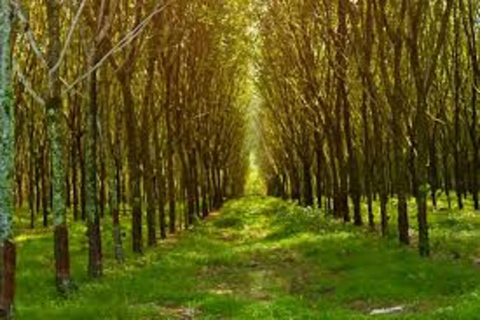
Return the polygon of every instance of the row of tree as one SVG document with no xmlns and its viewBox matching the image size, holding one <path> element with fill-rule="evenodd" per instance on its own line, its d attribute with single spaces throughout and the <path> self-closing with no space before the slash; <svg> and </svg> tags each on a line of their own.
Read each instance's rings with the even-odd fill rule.
<svg viewBox="0 0 480 320">
<path fill-rule="evenodd" d="M 479 167 L 479 120 L 477 115 L 480 74 L 478 48 L 480 2 L 473 0 L 343 0 L 329 1 L 307 0 L 268 0 L 261 6 L 259 32 L 261 46 L 258 70 L 259 86 L 263 99 L 261 116 L 262 130 L 262 164 L 268 184 L 269 193 L 295 199 L 307 206 L 324 205 L 338 218 L 351 221 L 350 207 L 353 207 L 353 220 L 356 225 L 363 225 L 361 199 L 367 200 L 369 226 L 375 228 L 373 201 L 380 200 L 381 232 L 387 235 L 389 219 L 387 202 L 394 197 L 398 206 L 398 233 L 401 243 L 410 244 L 407 204 L 411 197 L 416 198 L 420 254 L 429 255 L 427 208 L 428 197 L 436 207 L 438 193 L 445 192 L 450 206 L 450 194 L 456 191 L 456 202 L 461 209 L 466 198 L 472 196 L 475 208 L 479 209 L 478 189 Z"/>
<path fill-rule="evenodd" d="M 243 106 L 248 98 L 244 84 L 248 70 L 248 8 L 245 1 L 186 0 L 172 1 L 141 0 L 63 1 L 51 0 L 19 1 L 1 0 L 0 11 L 0 128 L 0 254 L 0 317 L 10 317 L 13 299 L 15 256 L 12 217 L 15 207 L 27 207 L 30 215 L 30 227 L 35 228 L 39 217 L 44 227 L 53 224 L 57 287 L 60 292 L 67 293 L 72 289 L 67 221 L 83 220 L 88 227 L 89 275 L 94 278 L 102 275 L 102 217 L 112 219 L 116 259 L 121 262 L 124 258 L 121 227 L 121 211 L 131 214 L 132 250 L 140 254 L 144 249 L 144 226 L 148 246 L 156 246 L 158 239 L 188 227 L 222 205 L 224 199 L 242 193 L 248 161 L 245 148 Z"/>
</svg>

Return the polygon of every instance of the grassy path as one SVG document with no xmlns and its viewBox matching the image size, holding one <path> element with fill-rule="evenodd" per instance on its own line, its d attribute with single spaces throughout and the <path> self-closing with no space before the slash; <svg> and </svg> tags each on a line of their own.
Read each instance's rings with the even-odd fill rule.
<svg viewBox="0 0 480 320">
<path fill-rule="evenodd" d="M 420 259 L 414 250 L 402 248 L 394 243 L 333 221 L 325 220 L 312 211 L 301 209 L 276 199 L 255 197 L 235 201 L 228 204 L 222 213 L 174 242 L 168 243 L 140 258 L 131 258 L 125 266 L 113 266 L 108 254 L 106 275 L 102 280 L 93 282 L 79 276 L 84 274 L 86 250 L 81 229 L 73 231 L 72 246 L 73 273 L 80 286 L 80 291 L 68 300 L 59 299 L 54 292 L 51 276 L 53 268 L 49 254 L 39 254 L 50 248 L 51 238 L 46 236 L 35 237 L 20 242 L 19 282 L 17 311 L 18 319 L 316 319 L 478 319 L 480 312 L 480 271 L 464 260 L 452 261 L 439 257 L 429 260 Z M 399 306 L 404 306 L 404 312 L 398 315 L 367 316 L 372 309 Z M 111 246 L 106 237 L 106 251 Z"/>
</svg>

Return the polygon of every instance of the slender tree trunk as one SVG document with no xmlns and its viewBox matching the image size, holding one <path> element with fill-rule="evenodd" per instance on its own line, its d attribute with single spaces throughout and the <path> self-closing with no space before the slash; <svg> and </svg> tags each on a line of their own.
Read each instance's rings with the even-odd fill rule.
<svg viewBox="0 0 480 320">
<path fill-rule="evenodd" d="M 364 146 L 365 153 L 364 158 L 364 175 L 365 193 L 367 202 L 368 222 L 370 229 L 374 230 L 375 224 L 373 212 L 372 187 L 372 177 L 373 177 L 371 168 L 372 166 L 371 162 L 370 133 L 370 125 L 368 115 L 368 103 L 370 100 L 366 91 L 365 93 L 364 91 L 362 99 L 362 118 L 363 124 Z M 367 82 L 365 79 L 362 84 L 367 88 Z"/>
<path fill-rule="evenodd" d="M 80 194 L 81 208 L 81 217 L 82 221 L 86 221 L 87 217 L 87 169 L 85 161 L 86 150 L 88 142 L 83 139 L 83 135 L 78 134 L 77 138 L 77 142 L 79 161 L 80 166 L 81 182 Z M 88 118 L 86 124 L 88 127 Z"/>
<path fill-rule="evenodd" d="M 322 171 L 324 164 L 324 156 L 322 148 L 322 142 L 320 136 L 320 135 L 317 131 L 315 134 L 315 153 L 317 163 L 316 164 L 316 178 L 315 176 L 316 184 L 316 189 L 317 205 L 320 210 L 322 207 L 322 199 L 323 191 L 322 184 L 323 186 L 322 175 Z"/>
<path fill-rule="evenodd" d="M 48 228 L 48 219 L 50 210 L 49 201 L 49 191 L 50 189 L 48 181 L 48 163 L 46 159 L 47 155 L 48 155 L 48 151 L 46 151 L 47 146 L 47 142 L 44 141 L 41 154 L 42 168 L 41 172 L 42 182 L 42 198 L 43 220 L 43 226 Z"/>
<path fill-rule="evenodd" d="M 182 174 L 183 186 L 186 203 L 186 211 L 184 223 L 185 223 L 185 229 L 188 229 L 189 225 L 193 223 L 194 209 L 193 197 L 192 190 L 192 185 L 191 176 L 189 168 L 190 162 L 189 164 L 190 156 L 188 156 L 188 161 L 187 158 L 186 152 L 182 146 L 179 152 L 179 154 L 182 166 Z"/>
<path fill-rule="evenodd" d="M 348 107 L 346 84 L 346 78 L 348 63 L 346 59 L 347 31 L 347 0 L 338 0 L 338 20 L 336 58 L 336 73 L 337 77 L 336 102 L 337 136 L 337 158 L 339 174 L 339 188 L 337 196 L 335 210 L 339 210 L 338 214 L 342 216 L 345 222 L 350 222 L 350 216 L 348 202 L 348 189 L 349 161 L 346 155 L 342 131 L 346 135 L 350 134 L 349 112 Z M 351 141 L 349 141 L 350 136 L 345 136 L 348 145 Z M 342 123 L 339 119 L 343 119 L 344 130 L 342 130 Z"/>
<path fill-rule="evenodd" d="M 429 154 L 429 164 L 430 186 L 431 196 L 433 208 L 437 209 L 437 199 L 438 179 L 438 170 L 437 165 L 438 161 L 437 157 L 436 134 L 436 129 L 435 124 L 432 135 L 432 138 L 430 139 Z"/>
<path fill-rule="evenodd" d="M 292 163 L 291 166 L 290 174 L 291 190 L 291 198 L 299 203 L 301 202 L 301 183 L 298 171 L 297 171 L 295 163 Z"/>
<path fill-rule="evenodd" d="M 176 232 L 176 207 L 175 190 L 174 163 L 173 159 L 174 155 L 173 144 L 173 130 L 171 120 L 171 112 L 170 108 L 171 106 L 167 103 L 165 107 L 166 133 L 167 131 L 166 144 L 166 153 L 167 165 L 166 169 L 167 179 L 167 186 L 169 209 L 169 232 L 173 234 Z"/>
<path fill-rule="evenodd" d="M 105 214 L 106 198 L 106 180 L 107 176 L 106 167 L 104 156 L 104 152 L 105 151 L 101 150 L 99 159 L 100 163 L 100 168 L 99 183 L 100 181 L 99 190 L 99 206 L 100 216 L 103 220 Z"/>
<path fill-rule="evenodd" d="M 305 155 L 306 158 L 302 161 L 303 175 L 303 181 L 304 189 L 303 187 L 304 197 L 304 205 L 307 206 L 313 206 L 313 191 L 312 184 L 311 165 L 308 153 L 307 155 Z"/>
<path fill-rule="evenodd" d="M 71 205 L 71 188 L 72 186 L 69 174 L 70 162 L 71 162 L 69 150 L 70 146 L 65 147 L 67 160 L 65 164 L 65 182 L 66 196 L 65 203 L 67 210 L 70 209 Z M 67 138 L 63 138 L 64 142 Z M 67 136 L 66 134 L 65 137 Z"/>
<path fill-rule="evenodd" d="M 447 199 L 448 204 L 448 208 L 451 209 L 451 196 L 450 198 L 451 181 L 450 168 L 448 159 L 450 154 L 448 145 L 449 143 L 448 139 L 446 137 L 446 133 L 444 139 L 443 144 L 443 153 L 442 151 L 443 159 L 443 164 L 444 184 L 444 188 Z M 449 130 L 447 129 L 449 128 L 445 129 L 443 130 Z"/>
<path fill-rule="evenodd" d="M 405 135 L 403 123 L 405 122 L 403 113 L 405 109 L 402 90 L 403 82 L 402 75 L 403 39 L 401 34 L 403 26 L 405 11 L 405 1 L 402 2 L 401 17 L 401 22 L 394 40 L 394 70 L 393 117 L 392 121 L 394 138 L 393 145 L 394 151 L 396 172 L 394 181 L 398 200 L 398 230 L 400 243 L 407 245 L 410 243 L 409 234 L 409 223 L 408 216 L 407 195 L 408 189 L 407 185 L 408 181 L 405 156 Z"/>
<path fill-rule="evenodd" d="M 192 170 L 193 185 L 192 186 L 194 199 L 195 209 L 195 215 L 197 218 L 201 218 L 200 201 L 199 185 L 200 185 L 199 181 L 198 172 L 198 161 L 197 152 L 195 151 L 192 156 L 192 158 L 191 162 L 193 163 Z"/>
<path fill-rule="evenodd" d="M 375 224 L 373 210 L 373 204 L 372 189 L 374 173 L 373 172 L 373 152 L 370 129 L 369 114 L 369 108 L 375 107 L 374 95 L 371 80 L 372 48 L 374 40 L 374 14 L 372 1 L 366 1 L 366 8 L 364 20 L 365 27 L 364 36 L 364 66 L 366 71 L 362 78 L 362 83 L 365 88 L 362 97 L 362 117 L 363 125 L 364 147 L 365 156 L 364 157 L 364 176 L 365 192 L 367 201 L 368 223 L 371 230 L 374 230 Z"/>
<path fill-rule="evenodd" d="M 389 218 L 387 209 L 388 201 L 388 193 L 384 192 L 380 195 L 380 208 L 381 222 L 381 226 L 382 236 L 384 236 L 384 237 L 388 235 L 388 228 Z"/>
<path fill-rule="evenodd" d="M 38 215 L 41 210 L 41 180 L 40 175 L 41 177 L 40 170 L 40 163 L 38 153 L 39 153 L 38 148 L 37 146 L 35 149 L 34 155 L 33 153 L 35 164 L 35 200 L 36 214 Z"/>
<path fill-rule="evenodd" d="M 165 239 L 167 238 L 166 229 L 167 227 L 166 222 L 165 201 L 165 180 L 163 170 L 163 162 L 161 165 L 161 172 L 158 174 L 160 175 L 159 182 L 158 191 L 159 195 L 158 199 L 159 213 L 159 219 L 160 235 L 161 239 Z"/>
<path fill-rule="evenodd" d="M 125 258 L 122 241 L 122 235 L 120 221 L 120 213 L 121 191 L 121 168 L 119 163 L 120 161 L 120 157 L 118 154 L 118 158 L 115 161 L 115 177 L 113 185 L 115 189 L 111 191 L 114 196 L 113 203 L 112 215 L 113 229 L 113 235 L 115 251 L 115 258 L 117 262 L 122 263 L 124 262 Z"/>
<path fill-rule="evenodd" d="M 122 200 L 122 152 L 121 141 L 122 119 L 122 113 L 118 111 L 116 115 L 114 156 L 115 178 L 112 184 L 114 186 L 112 191 L 113 197 L 113 210 L 112 214 L 113 230 L 113 236 L 115 251 L 115 258 L 118 263 L 123 263 L 125 259 L 124 248 L 123 250 L 122 231 L 120 221 L 120 212 Z"/>
<path fill-rule="evenodd" d="M 132 248 L 135 253 L 143 253 L 142 217 L 141 192 L 140 180 L 141 182 L 141 174 L 139 166 L 138 139 L 137 133 L 136 116 L 134 106 L 134 99 L 132 93 L 131 80 L 129 75 L 124 74 L 121 76 L 122 82 L 122 90 L 126 119 L 125 117 L 128 142 L 128 155 L 129 171 L 130 193 L 130 203 L 132 210 Z"/>
<path fill-rule="evenodd" d="M 0 143 L 0 183 L 0 319 L 12 319 L 13 315 L 13 311 L 15 280 L 16 249 L 13 239 L 13 234 L 12 219 L 14 211 L 14 183 L 12 179 L 14 175 L 14 127 L 13 96 L 11 82 L 11 39 L 12 23 L 11 19 L 13 14 L 10 0 L 0 0 L 0 134 L 1 138 Z"/>
<path fill-rule="evenodd" d="M 419 183 L 416 196 L 417 200 L 417 205 L 418 211 L 417 216 L 419 231 L 419 251 L 422 256 L 429 256 L 430 252 L 427 215 L 428 169 L 427 165 L 428 161 L 428 135 L 427 112 L 426 94 L 422 92 L 418 93 L 419 98 L 418 105 L 418 120 L 417 124 L 418 126 L 417 130 L 418 144 L 416 164 L 417 174 Z"/>
<path fill-rule="evenodd" d="M 78 116 L 77 114 L 79 111 L 77 107 L 77 101 L 74 101 L 74 104 L 72 112 L 72 127 L 70 135 L 71 142 L 70 155 L 70 166 L 72 183 L 72 197 L 73 217 L 76 222 L 79 218 L 78 203 L 79 205 L 78 184 L 78 153 L 77 140 L 76 136 L 78 128 L 77 123 Z"/>
<path fill-rule="evenodd" d="M 62 116 L 62 106 L 60 80 L 59 69 L 53 70 L 60 57 L 61 46 L 60 41 L 60 4 L 55 0 L 47 0 L 46 5 L 48 20 L 48 25 L 50 38 L 48 52 L 48 60 L 50 69 L 49 74 L 49 97 L 46 103 L 46 108 L 48 127 L 48 139 L 50 148 L 48 153 L 52 170 L 52 176 L 51 181 L 53 189 L 53 198 L 52 205 L 53 209 L 54 241 L 54 245 L 56 265 L 56 278 L 57 290 L 63 294 L 68 294 L 72 287 L 72 283 L 70 275 L 70 261 L 69 246 L 67 221 L 66 192 L 65 183 L 67 175 L 65 169 L 62 145 L 64 144 L 63 136 L 66 134 Z"/>
<path fill-rule="evenodd" d="M 34 142 L 34 121 L 33 112 L 29 112 L 31 113 L 30 119 L 29 130 L 29 136 L 30 140 L 29 147 L 30 154 L 29 159 L 29 172 L 28 183 L 29 193 L 28 198 L 30 214 L 30 228 L 34 229 L 35 225 L 36 211 L 35 202 L 37 197 L 36 196 L 35 189 L 37 185 L 36 176 L 36 156 Z"/>
<path fill-rule="evenodd" d="M 156 53 L 154 47 L 150 48 L 147 70 L 146 69 L 148 77 L 144 93 L 143 120 L 143 135 L 141 141 L 144 174 L 143 176 L 144 188 L 146 195 L 147 205 L 147 242 L 149 246 L 156 246 L 157 242 L 156 231 L 156 204 L 157 202 L 155 198 L 155 174 L 154 165 L 152 164 L 153 152 L 151 145 L 152 127 L 157 125 L 149 120 L 154 116 L 153 102 L 151 98 L 155 76 L 155 67 L 156 63 L 155 58 Z M 153 139 L 157 139 L 159 138 L 154 136 Z"/>
<path fill-rule="evenodd" d="M 160 235 L 161 239 L 166 239 L 166 223 L 165 200 L 166 194 L 164 162 L 160 145 L 159 141 L 160 137 L 157 124 L 153 124 L 153 138 L 155 158 L 156 169 L 155 184 L 154 186 L 156 190 L 158 203 L 158 207 Z"/>
<path fill-rule="evenodd" d="M 103 272 L 102 259 L 102 248 L 100 224 L 100 216 L 98 202 L 98 185 L 97 181 L 98 169 L 98 163 L 97 165 L 98 155 L 97 147 L 98 141 L 98 108 L 97 85 L 97 72 L 93 71 L 90 76 L 89 83 L 89 99 L 89 109 L 87 125 L 87 133 L 85 145 L 86 181 L 86 197 L 85 201 L 87 220 L 87 228 L 89 247 L 89 256 L 88 273 L 90 277 L 95 278 L 101 277 Z M 90 54 L 90 65 L 93 66 L 96 64 L 96 57 L 97 53 L 95 47 Z"/>
</svg>

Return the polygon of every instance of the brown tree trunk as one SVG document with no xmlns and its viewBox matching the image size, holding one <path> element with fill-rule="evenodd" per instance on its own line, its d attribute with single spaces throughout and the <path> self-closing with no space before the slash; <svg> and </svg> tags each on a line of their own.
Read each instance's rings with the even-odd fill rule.
<svg viewBox="0 0 480 320">
<path fill-rule="evenodd" d="M 315 139 L 316 173 L 316 178 L 315 176 L 316 184 L 316 188 L 317 206 L 320 210 L 322 207 L 322 202 L 323 190 L 322 185 L 323 187 L 322 171 L 324 163 L 324 153 L 322 149 L 322 142 L 320 136 L 320 135 L 317 131 L 315 134 Z"/>
<path fill-rule="evenodd" d="M 85 153 L 85 145 L 88 143 L 79 135 L 77 143 L 78 143 L 78 150 L 79 160 L 81 179 L 80 198 L 81 212 L 81 216 L 82 222 L 86 220 L 87 211 L 86 213 L 86 198 L 87 178 L 85 158 L 84 151 Z"/>
<path fill-rule="evenodd" d="M 100 158 L 99 160 L 100 164 L 100 168 L 99 183 L 100 181 L 99 190 L 99 205 L 100 217 L 103 219 L 105 215 L 106 197 L 106 177 L 107 179 L 106 166 L 104 156 L 104 152 L 103 149 L 100 153 Z"/>
<path fill-rule="evenodd" d="M 72 285 L 70 273 L 70 259 L 69 248 L 68 231 L 66 223 L 64 223 L 55 226 L 54 233 L 54 249 L 56 265 L 56 280 L 57 290 L 62 294 L 67 295 L 72 288 Z"/>
<path fill-rule="evenodd" d="M 141 187 L 140 184 L 141 178 L 141 174 L 138 161 L 140 161 L 138 150 L 138 141 L 136 120 L 136 116 L 134 106 L 134 99 L 132 94 L 131 81 L 130 76 L 126 74 L 122 74 L 121 78 L 123 99 L 126 117 L 125 117 L 128 142 L 128 155 L 129 171 L 130 193 L 130 205 L 132 209 L 132 250 L 137 253 L 142 253 L 143 249 L 142 222 Z"/>
<path fill-rule="evenodd" d="M 392 118 L 394 152 L 396 172 L 394 180 L 398 199 L 398 222 L 399 242 L 407 245 L 410 243 L 407 198 L 408 187 L 407 186 L 408 180 L 405 156 L 405 146 L 404 142 L 405 138 L 404 125 L 405 121 L 403 113 L 405 108 L 402 90 L 403 85 L 402 72 L 402 64 L 404 41 L 402 34 L 406 7 L 405 6 L 406 2 L 402 1 L 402 6 L 399 26 L 394 39 L 394 75 L 393 111 L 393 120 Z"/>
<path fill-rule="evenodd" d="M 380 195 L 380 208 L 381 222 L 381 226 L 382 236 L 386 237 L 388 234 L 388 230 L 389 218 L 387 209 L 388 199 L 388 193 L 384 192 Z"/>
<path fill-rule="evenodd" d="M 344 145 L 344 134 L 350 133 L 345 129 L 349 129 L 349 123 L 345 122 L 349 119 L 349 112 L 347 104 L 346 75 L 347 69 L 346 51 L 347 39 L 347 0 L 338 0 L 338 22 L 336 48 L 336 72 L 337 80 L 335 114 L 337 122 L 336 131 L 336 152 L 339 174 L 338 192 L 335 197 L 335 210 L 339 216 L 343 217 L 344 222 L 350 222 L 350 217 L 348 205 L 348 172 L 349 172 Z M 345 132 L 342 128 L 342 123 L 340 119 L 343 119 Z"/>
<path fill-rule="evenodd" d="M 419 182 L 416 196 L 417 200 L 417 205 L 418 211 L 417 216 L 419 232 L 419 251 L 421 256 L 429 256 L 430 252 L 428 223 L 427 218 L 427 191 L 428 171 L 427 165 L 428 159 L 428 137 L 427 110 L 426 94 L 422 93 L 419 93 L 419 99 L 418 106 L 419 110 L 418 119 L 418 129 L 417 131 L 418 143 L 416 167 Z"/>
<path fill-rule="evenodd" d="M 174 155 L 173 144 L 173 130 L 171 120 L 171 114 L 170 107 L 167 103 L 165 113 L 167 138 L 166 145 L 166 152 L 167 164 L 166 168 L 167 180 L 167 188 L 169 208 L 169 232 L 173 234 L 176 232 L 176 207 L 175 190 L 174 163 L 173 159 Z"/>
<path fill-rule="evenodd" d="M 90 277 L 95 278 L 101 277 L 103 272 L 102 259 L 102 247 L 100 225 L 100 218 L 98 202 L 97 198 L 98 194 L 98 186 L 97 179 L 98 167 L 97 163 L 98 157 L 97 144 L 99 140 L 98 125 L 98 103 L 97 80 L 97 72 L 93 71 L 90 76 L 89 89 L 89 107 L 87 135 L 85 145 L 86 152 L 85 161 L 88 168 L 86 171 L 86 199 L 87 229 L 89 248 L 89 254 L 88 273 Z M 96 50 L 94 49 L 91 54 L 90 66 L 96 65 Z"/>
<path fill-rule="evenodd" d="M 0 319 L 13 319 L 13 304 L 15 289 L 15 278 L 16 256 L 16 248 L 14 243 L 9 240 L 5 240 L 0 246 L 0 293 Z"/>
<path fill-rule="evenodd" d="M 89 276 L 93 278 L 97 278 L 101 277 L 103 273 L 102 258 L 102 248 L 100 228 L 100 219 L 98 213 L 94 221 L 87 221 L 87 230 L 89 242 L 89 259 L 88 272 Z"/>
<path fill-rule="evenodd" d="M 122 263 L 124 262 L 125 258 L 122 241 L 122 236 L 120 222 L 120 212 L 121 190 L 121 168 L 119 164 L 120 160 L 116 160 L 115 173 L 115 190 L 111 190 L 116 193 L 112 215 L 113 228 L 113 232 L 115 252 L 115 258 L 117 262 Z"/>
<path fill-rule="evenodd" d="M 49 201 L 50 188 L 48 182 L 48 168 L 49 168 L 48 164 L 46 160 L 46 154 L 45 146 L 46 142 L 44 142 L 44 144 L 42 148 L 41 156 L 42 166 L 41 174 L 42 186 L 42 198 L 43 220 L 43 225 L 44 227 L 48 227 L 48 219 L 50 210 Z"/>
<path fill-rule="evenodd" d="M 430 140 L 429 151 L 429 173 L 430 189 L 433 208 L 437 209 L 437 200 L 438 178 L 438 170 L 437 165 L 438 161 L 437 157 L 436 134 L 436 126 L 434 125 L 432 136 Z"/>
<path fill-rule="evenodd" d="M 305 206 L 313 206 L 313 190 L 312 185 L 311 166 L 310 161 L 304 159 L 302 167 L 303 169 L 303 201 Z"/>
<path fill-rule="evenodd" d="M 76 114 L 77 112 L 77 108 L 75 104 L 73 112 L 74 114 L 72 122 L 73 124 L 73 129 L 71 134 L 71 138 L 72 144 L 70 151 L 71 151 L 71 164 L 70 162 L 72 181 L 72 190 L 73 212 L 73 216 L 75 221 L 77 221 L 79 217 L 78 205 L 79 203 L 78 187 L 77 154 L 77 146 L 76 131 L 77 125 L 76 127 L 77 118 Z"/>
<path fill-rule="evenodd" d="M 35 224 L 36 210 L 35 203 L 37 196 L 35 192 L 35 189 L 38 184 L 36 180 L 36 155 L 34 145 L 34 120 L 32 114 L 30 121 L 29 136 L 30 140 L 29 149 L 30 153 L 29 160 L 29 166 L 28 189 L 28 199 L 30 215 L 30 228 L 34 230 Z"/>
</svg>

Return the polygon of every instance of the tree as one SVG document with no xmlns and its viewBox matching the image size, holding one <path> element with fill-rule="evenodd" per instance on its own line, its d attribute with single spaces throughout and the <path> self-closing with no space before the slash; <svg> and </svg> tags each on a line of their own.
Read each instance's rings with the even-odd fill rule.
<svg viewBox="0 0 480 320">
<path fill-rule="evenodd" d="M 12 238 L 13 234 L 12 217 L 14 210 L 13 184 L 14 166 L 14 135 L 13 131 L 14 125 L 13 99 L 11 67 L 11 47 L 12 21 L 13 13 L 10 1 L 6 0 L 0 1 L 0 120 L 0 134 L 1 138 L 0 143 L 0 249 L 0 318 L 7 319 L 11 319 L 13 315 L 14 283 L 16 254 L 16 248 Z"/>
<path fill-rule="evenodd" d="M 46 108 L 48 127 L 48 135 L 50 149 L 48 153 L 52 167 L 53 200 L 54 228 L 54 248 L 56 264 L 56 275 L 57 289 L 62 293 L 68 293 L 72 287 L 72 283 L 70 277 L 70 260 L 68 238 L 68 230 L 66 220 L 66 198 L 65 181 L 66 181 L 63 149 L 65 130 L 62 103 L 59 68 L 57 64 L 60 62 L 61 54 L 60 31 L 60 17 L 59 4 L 53 0 L 48 0 L 46 6 L 48 19 L 49 37 L 48 59 L 49 73 L 49 93 L 46 102 Z"/>
</svg>

